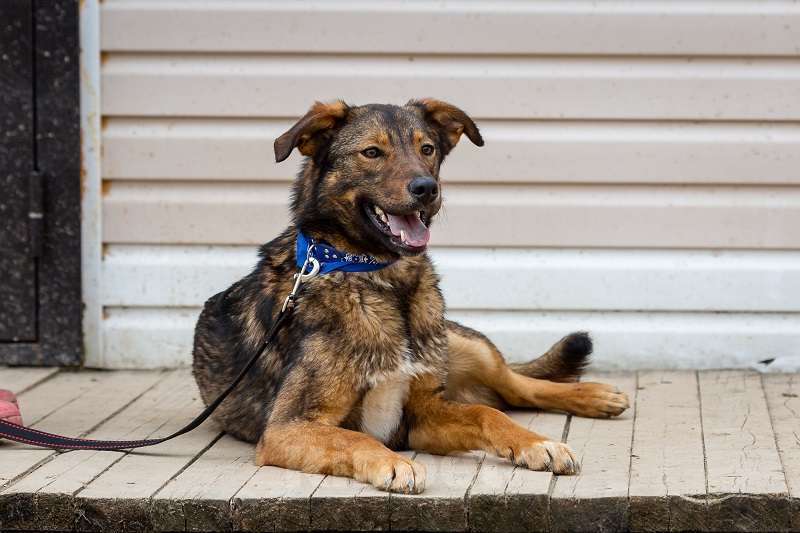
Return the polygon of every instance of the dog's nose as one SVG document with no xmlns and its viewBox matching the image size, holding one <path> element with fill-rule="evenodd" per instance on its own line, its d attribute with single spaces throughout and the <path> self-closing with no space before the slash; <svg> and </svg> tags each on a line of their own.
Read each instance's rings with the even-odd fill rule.
<svg viewBox="0 0 800 533">
<path fill-rule="evenodd" d="M 433 177 L 427 176 L 420 176 L 413 179 L 408 185 L 408 189 L 413 197 L 422 203 L 427 204 L 434 200 L 438 194 L 438 183 Z"/>
</svg>

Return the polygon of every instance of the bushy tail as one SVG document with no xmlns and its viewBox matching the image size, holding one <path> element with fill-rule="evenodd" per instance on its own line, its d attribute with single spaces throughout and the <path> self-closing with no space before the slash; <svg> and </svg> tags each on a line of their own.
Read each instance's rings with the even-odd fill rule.
<svg viewBox="0 0 800 533">
<path fill-rule="evenodd" d="M 563 382 L 576 382 L 589 364 L 593 346 L 591 338 L 587 332 L 575 332 L 566 336 L 552 346 L 546 353 L 534 360 L 526 363 L 513 363 L 509 365 L 512 370 L 523 375 L 534 378 Z"/>
</svg>

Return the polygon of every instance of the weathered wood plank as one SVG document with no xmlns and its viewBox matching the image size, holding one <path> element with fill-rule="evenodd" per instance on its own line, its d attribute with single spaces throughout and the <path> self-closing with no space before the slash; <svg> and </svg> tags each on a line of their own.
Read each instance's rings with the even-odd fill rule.
<svg viewBox="0 0 800 533">
<path fill-rule="evenodd" d="M 35 427 L 46 431 L 74 436 L 82 436 L 96 427 L 154 385 L 163 375 L 159 372 L 117 372 L 111 373 L 81 372 L 77 373 L 63 373 L 39 387 L 35 388 L 20 398 L 30 398 L 32 402 L 26 404 L 40 420 Z M 0 454 L 0 478 L 10 481 L 28 471 L 30 476 L 38 477 L 37 467 L 46 466 L 48 459 L 61 457 L 55 451 L 8 443 Z M 34 500 L 26 489 L 17 490 L 13 485 L 0 494 L 0 530 L 28 526 L 35 527 L 40 521 Z M 58 507 L 63 510 L 67 504 L 61 501 Z M 41 415 L 50 410 L 54 406 L 59 406 L 49 414 Z"/>
<path fill-rule="evenodd" d="M 127 454 L 76 494 L 74 501 L 76 515 L 75 529 L 82 531 L 127 531 L 153 528 L 151 513 L 151 497 L 170 480 L 177 475 L 220 436 L 220 429 L 212 422 L 206 422 L 194 431 L 150 449 L 144 449 Z M 191 399 L 184 407 L 175 410 L 174 416 L 158 429 L 158 435 L 165 435 L 175 431 L 186 424 L 199 413 L 203 405 L 198 393 L 193 391 Z"/>
<path fill-rule="evenodd" d="M 58 455 L 0 493 L 0 498 L 8 497 L 32 511 L 28 520 L 23 521 L 21 516 L 15 526 L 24 529 L 51 529 L 69 530 L 74 522 L 73 495 L 124 456 L 125 452 L 112 452 L 81 450 Z M 153 372 L 154 376 L 163 378 L 139 398 L 111 419 L 86 436 L 90 438 L 118 440 L 148 438 L 154 435 L 163 424 L 189 403 L 196 392 L 193 380 L 188 370 L 177 370 L 165 374 Z"/>
<path fill-rule="evenodd" d="M 575 452 L 581 464 L 581 473 L 575 476 L 560 476 L 556 478 L 551 497 L 551 527 L 553 531 L 614 531 L 627 529 L 629 473 L 631 445 L 633 430 L 636 392 L 636 375 L 627 374 L 589 375 L 585 380 L 612 383 L 628 394 L 633 406 L 618 418 L 605 420 L 571 417 L 567 441 Z"/>
<path fill-rule="evenodd" d="M 414 460 L 425 465 L 427 472 L 426 487 L 424 492 L 419 495 L 391 494 L 390 501 L 391 530 L 443 531 L 466 531 L 468 527 L 467 520 L 466 495 L 477 474 L 480 463 L 484 456 L 484 453 L 472 452 L 466 454 L 447 456 L 439 456 L 422 453 L 416 455 Z"/>
<path fill-rule="evenodd" d="M 20 395 L 19 401 L 26 424 L 32 427 L 54 433 L 76 436 L 84 435 L 153 385 L 158 378 L 158 373 L 128 371 L 111 373 L 84 371 L 80 372 L 63 372 L 41 385 Z M 19 444 L 3 442 L 0 457 L 0 488 L 46 459 L 54 455 L 53 451 Z"/>
<path fill-rule="evenodd" d="M 338 476 L 326 476 L 311 497 L 311 516 L 310 529 L 322 531 L 336 530 L 341 531 L 361 531 L 386 530 L 390 529 L 389 493 L 377 489 L 369 484 Z"/>
<path fill-rule="evenodd" d="M 91 379 L 98 374 L 87 374 L 65 373 L 41 387 L 20 395 L 19 401 L 24 423 L 35 428 L 37 423 L 52 413 L 62 408 L 83 394 L 93 386 Z M 0 439 L 0 446 L 4 452 L 0 456 L 0 488 L 5 485 L 51 455 L 53 451 L 12 444 Z M 75 431 L 80 429 L 65 427 L 64 431 Z M 58 432 L 49 425 L 48 430 L 52 432 Z M 85 431 L 90 428 L 79 428 Z"/>
<path fill-rule="evenodd" d="M 251 531 L 305 531 L 311 528 L 310 507 L 309 503 L 311 496 L 326 476 L 315 474 L 307 474 L 282 468 L 268 466 L 260 468 L 256 473 L 238 492 L 233 499 L 232 503 L 234 520 L 236 529 Z"/>
<path fill-rule="evenodd" d="M 195 531 L 216 531 L 233 529 L 231 499 L 258 470 L 254 460 L 254 444 L 238 440 L 226 434 L 186 469 L 164 486 L 152 499 L 152 522 L 155 529 L 161 531 L 174 531 L 184 529 Z"/>
<path fill-rule="evenodd" d="M 790 498 L 791 512 L 791 526 L 793 530 L 800 531 L 800 374 L 767 374 L 762 377 L 776 441 L 787 483 Z"/>
<path fill-rule="evenodd" d="M 629 492 L 630 516 L 630 528 L 634 531 L 680 531 L 704 529 L 706 510 L 706 482 L 701 417 L 696 373 L 689 371 L 651 371 L 639 373 L 638 382 Z"/>
<path fill-rule="evenodd" d="M 699 381 L 707 470 L 708 494 L 708 528 L 713 530 L 742 531 L 773 531 L 788 529 L 790 521 L 788 491 L 775 440 L 760 375 L 754 372 L 740 371 L 710 371 L 699 373 Z"/>
<path fill-rule="evenodd" d="M 58 372 L 58 368 L 26 367 L 0 367 L 0 389 L 8 389 L 18 394 L 31 388 L 44 381 Z"/>
<path fill-rule="evenodd" d="M 488 455 L 483 460 L 477 476 L 469 492 L 468 500 L 470 529 L 476 531 L 539 531 L 549 529 L 549 488 L 553 475 L 548 472 L 537 472 L 515 466 L 509 461 Z M 507 414 L 522 426 L 547 436 L 554 440 L 560 441 L 564 432 L 567 415 L 529 411 L 514 411 Z"/>
</svg>

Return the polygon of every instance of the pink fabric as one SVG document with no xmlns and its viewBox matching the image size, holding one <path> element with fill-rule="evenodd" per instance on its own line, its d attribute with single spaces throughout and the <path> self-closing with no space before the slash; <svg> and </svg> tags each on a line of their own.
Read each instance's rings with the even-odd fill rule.
<svg viewBox="0 0 800 533">
<path fill-rule="evenodd" d="M 18 405 L 16 396 L 12 391 L 0 389 L 0 419 L 20 425 L 23 425 L 21 414 Z"/>
<path fill-rule="evenodd" d="M 11 390 L 0 389 L 0 402 L 11 402 L 16 404 L 17 400 L 16 396 Z"/>
</svg>

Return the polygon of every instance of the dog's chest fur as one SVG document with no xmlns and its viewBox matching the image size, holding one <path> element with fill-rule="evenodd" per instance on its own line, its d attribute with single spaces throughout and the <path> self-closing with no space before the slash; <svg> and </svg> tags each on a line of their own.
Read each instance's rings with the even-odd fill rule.
<svg viewBox="0 0 800 533">
<path fill-rule="evenodd" d="M 329 356 L 346 358 L 349 365 L 360 377 L 365 389 L 385 389 L 388 382 L 426 372 L 439 372 L 446 356 L 443 311 L 444 307 L 435 275 L 428 261 L 418 261 L 415 268 L 398 265 L 393 269 L 365 276 L 356 276 L 337 273 L 319 281 L 304 301 L 310 305 L 301 311 L 308 323 L 314 323 L 314 329 L 329 331 L 324 335 L 326 344 L 332 352 Z M 372 396 L 384 397 L 389 393 L 376 391 Z"/>
<path fill-rule="evenodd" d="M 406 284 L 411 276 L 407 273 L 394 280 L 388 276 L 372 276 L 366 283 L 348 283 L 348 278 L 342 277 L 335 291 L 332 286 L 329 294 L 350 300 L 352 307 L 345 312 L 346 305 L 339 305 L 341 334 L 342 343 L 348 346 L 352 364 L 363 377 L 364 392 L 357 408 L 349 416 L 351 428 L 371 435 L 387 445 L 397 442 L 411 383 L 415 376 L 426 373 L 443 374 L 446 337 L 443 333 L 443 307 L 435 276 L 428 263 L 421 272 L 414 272 L 417 282 L 410 288 Z"/>
<path fill-rule="evenodd" d="M 361 406 L 361 417 L 358 430 L 371 435 L 385 444 L 390 442 L 399 428 L 403 414 L 403 410 L 409 391 L 411 376 L 403 372 L 399 372 L 382 381 L 366 392 L 363 398 Z"/>
</svg>

